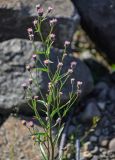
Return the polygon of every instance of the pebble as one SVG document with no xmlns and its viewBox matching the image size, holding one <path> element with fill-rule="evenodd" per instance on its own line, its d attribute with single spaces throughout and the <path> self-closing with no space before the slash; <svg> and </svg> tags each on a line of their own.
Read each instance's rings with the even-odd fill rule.
<svg viewBox="0 0 115 160">
<path fill-rule="evenodd" d="M 98 138 L 95 136 L 91 136 L 90 139 L 91 142 L 97 142 Z"/>
<path fill-rule="evenodd" d="M 111 139 L 111 140 L 109 144 L 109 150 L 113 152 L 115 152 L 115 138 Z"/>
</svg>

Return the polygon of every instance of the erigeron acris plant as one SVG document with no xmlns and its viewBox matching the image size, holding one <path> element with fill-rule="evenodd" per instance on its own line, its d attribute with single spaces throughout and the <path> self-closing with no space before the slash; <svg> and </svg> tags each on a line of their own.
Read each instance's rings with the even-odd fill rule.
<svg viewBox="0 0 115 160">
<path fill-rule="evenodd" d="M 31 107 L 35 114 L 34 118 L 39 122 L 43 129 L 43 132 L 38 132 L 40 131 L 36 130 L 32 121 L 28 123 L 24 120 L 22 122 L 29 130 L 32 139 L 39 145 L 42 156 L 44 160 L 54 160 L 55 158 L 55 153 L 59 139 L 63 130 L 64 126 L 62 120 L 66 115 L 70 109 L 72 105 L 77 99 L 81 89 L 82 82 L 77 82 L 76 86 L 77 90 L 73 92 L 73 86 L 74 86 L 76 82 L 74 77 L 71 77 L 71 75 L 74 71 L 75 65 L 76 67 L 76 62 L 72 62 L 66 73 L 61 73 L 61 72 L 63 65 L 64 60 L 67 54 L 66 51 L 70 43 L 69 41 L 65 41 L 64 45 L 63 54 L 61 59 L 58 63 L 57 68 L 54 74 L 53 75 L 50 69 L 50 64 L 51 64 L 55 63 L 50 60 L 50 52 L 53 44 L 56 38 L 56 36 L 53 32 L 53 30 L 57 22 L 57 19 L 53 19 L 49 20 L 50 30 L 49 35 L 45 38 L 44 38 L 41 31 L 42 23 L 46 20 L 49 13 L 53 11 L 52 7 L 48 7 L 48 9 L 45 13 L 41 5 L 37 5 L 36 7 L 38 15 L 38 18 L 34 20 L 33 24 L 34 28 L 35 29 L 29 28 L 28 27 L 28 32 L 29 38 L 32 42 L 34 47 L 35 47 L 34 53 L 32 56 L 32 58 L 34 62 L 34 68 L 31 67 L 31 65 L 27 65 L 26 68 L 29 73 L 29 79 L 27 83 L 22 84 L 29 106 Z M 50 81 L 48 84 L 48 90 L 46 95 L 45 96 L 43 95 L 38 82 L 37 73 L 37 72 L 41 71 L 44 72 L 48 75 Z M 66 83 L 70 78 L 71 88 L 71 90 L 69 94 L 69 99 L 65 104 L 61 104 L 61 96 L 63 96 L 62 89 Z M 39 35 L 44 46 L 44 47 L 43 51 L 37 50 L 34 43 L 34 38 L 36 33 L 39 34 Z M 38 109 L 38 105 L 39 103 L 43 105 L 45 107 L 40 110 L 45 114 L 46 117 L 44 121 L 40 114 Z M 32 92 L 32 84 L 34 84 L 38 89 L 40 94 L 40 98 Z M 58 132 L 54 135 L 52 133 L 52 129 L 56 127 Z M 42 54 L 45 58 L 45 60 L 41 61 L 40 57 Z M 33 77 L 32 71 L 36 72 L 36 77 Z M 55 115 L 58 115 L 57 121 L 54 119 Z M 37 63 L 40 63 L 42 67 L 38 67 Z M 62 159 L 62 156 L 57 159 Z M 55 120 L 55 124 L 52 122 Z"/>
</svg>

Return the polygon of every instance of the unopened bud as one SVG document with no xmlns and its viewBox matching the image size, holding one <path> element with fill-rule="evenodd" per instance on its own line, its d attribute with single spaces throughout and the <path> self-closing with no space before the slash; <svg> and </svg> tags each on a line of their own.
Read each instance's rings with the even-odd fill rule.
<svg viewBox="0 0 115 160">
<path fill-rule="evenodd" d="M 73 73 L 73 69 L 68 69 L 68 74 L 69 74 Z"/>
<path fill-rule="evenodd" d="M 37 58 L 37 55 L 35 54 L 33 54 L 32 57 L 35 62 Z"/>
<path fill-rule="evenodd" d="M 28 28 L 27 30 L 29 35 L 33 34 L 33 29 L 32 28 Z"/>
<path fill-rule="evenodd" d="M 51 26 L 56 24 L 57 23 L 57 19 L 56 18 L 49 21 L 50 25 Z"/>
<path fill-rule="evenodd" d="M 29 65 L 27 65 L 26 68 L 29 72 L 31 70 L 31 66 Z"/>
<path fill-rule="evenodd" d="M 71 61 L 71 67 L 73 70 L 76 66 L 77 62 L 73 61 L 72 63 Z"/>
<path fill-rule="evenodd" d="M 61 63 L 60 61 L 57 66 L 59 68 L 61 68 L 63 65 L 62 61 Z"/>
<path fill-rule="evenodd" d="M 30 78 L 29 81 L 30 86 L 31 85 L 33 80 Z"/>
<path fill-rule="evenodd" d="M 34 136 L 35 135 L 31 136 L 32 140 L 35 140 L 37 138 Z"/>
<path fill-rule="evenodd" d="M 56 120 L 56 124 L 59 124 L 61 122 L 61 118 L 59 118 Z"/>
<path fill-rule="evenodd" d="M 38 22 L 36 19 L 33 21 L 34 26 L 36 26 Z"/>
<path fill-rule="evenodd" d="M 21 124 L 22 122 L 22 125 L 26 126 L 26 124 L 27 124 L 25 120 L 22 120 Z"/>
<path fill-rule="evenodd" d="M 41 17 L 42 17 L 44 12 L 43 8 L 39 8 L 37 11 L 38 15 Z"/>
<path fill-rule="evenodd" d="M 23 83 L 22 86 L 25 91 L 28 87 L 26 83 Z"/>
<path fill-rule="evenodd" d="M 72 86 L 75 80 L 73 77 L 71 80 L 71 81 Z"/>
</svg>

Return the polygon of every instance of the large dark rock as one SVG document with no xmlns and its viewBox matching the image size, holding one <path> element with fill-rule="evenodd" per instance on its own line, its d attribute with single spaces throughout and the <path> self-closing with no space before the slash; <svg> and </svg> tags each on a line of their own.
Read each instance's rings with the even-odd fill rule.
<svg viewBox="0 0 115 160">
<path fill-rule="evenodd" d="M 73 4 L 69 1 L 66 2 L 66 3 L 62 0 L 36 0 L 6 0 L 4 1 L 0 1 L 0 21 L 1 19 L 0 26 L 0 41 L 4 41 L 13 38 L 21 38 L 28 39 L 27 30 L 28 27 L 32 27 L 33 26 L 32 22 L 35 18 L 37 15 L 36 9 L 36 5 L 40 3 L 43 6 L 44 10 L 47 10 L 48 6 L 52 6 L 54 9 L 53 13 L 52 14 L 51 13 L 49 18 L 56 17 L 57 17 L 58 21 L 58 22 L 55 28 L 56 38 L 57 42 L 56 40 L 55 46 L 61 48 L 63 47 L 63 44 L 65 40 L 67 40 L 71 41 L 74 33 L 75 32 L 79 22 L 79 16 L 78 14 L 74 12 L 74 8 Z M 48 34 L 46 33 L 49 33 L 49 22 L 48 22 L 43 25 L 43 32 L 44 36 Z"/>
<path fill-rule="evenodd" d="M 90 36 L 96 43 L 101 50 L 105 52 L 109 59 L 111 59 L 111 61 L 115 62 L 115 1 L 113 0 L 71 0 L 75 5 L 76 6 L 81 17 L 81 22 L 84 28 Z"/>
<path fill-rule="evenodd" d="M 15 106 L 16 109 L 20 108 L 23 113 L 29 114 L 30 111 L 25 102 L 24 98 L 23 89 L 21 88 L 21 84 L 27 81 L 28 81 L 29 76 L 26 70 L 25 71 L 25 66 L 30 63 L 33 50 L 32 44 L 30 41 L 18 39 L 13 39 L 1 43 L 0 46 L 0 113 L 5 114 L 6 114 L 12 111 Z M 76 82 L 78 80 L 83 82 L 82 91 L 84 97 L 86 95 L 92 90 L 93 86 L 93 82 L 92 77 L 88 68 L 83 62 L 78 59 L 71 57 L 73 56 L 67 55 L 69 56 L 66 56 L 64 65 L 62 71 L 63 72 L 67 71 L 68 68 L 70 68 L 70 64 L 72 61 L 76 61 L 77 63 L 74 74 L 70 77 L 74 77 Z M 45 73 L 38 72 L 38 82 L 43 93 L 44 94 L 47 92 L 47 88 L 49 80 Z M 52 72 L 56 70 L 55 69 L 57 65 L 57 56 L 62 54 L 62 50 L 55 49 L 53 48 L 51 52 L 51 60 L 55 63 L 51 64 L 51 68 Z M 70 92 L 71 88 L 70 81 L 68 81 L 66 85 L 63 89 L 62 102 L 69 99 L 68 93 Z M 42 45 L 40 42 L 36 42 L 37 47 L 42 50 Z M 39 95 L 38 89 L 36 87 L 34 90 L 34 94 L 38 94 Z M 76 90 L 74 87 L 74 92 L 76 92 Z"/>
</svg>

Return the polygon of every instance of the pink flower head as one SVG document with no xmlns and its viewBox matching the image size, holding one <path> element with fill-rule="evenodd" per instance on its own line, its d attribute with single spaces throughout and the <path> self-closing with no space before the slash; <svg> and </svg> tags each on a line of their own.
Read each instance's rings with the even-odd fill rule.
<svg viewBox="0 0 115 160">
<path fill-rule="evenodd" d="M 33 29 L 32 28 L 28 28 L 27 30 L 29 35 L 32 34 L 33 34 Z"/>
<path fill-rule="evenodd" d="M 50 13 L 53 9 L 50 5 L 48 8 L 48 13 Z"/>
<path fill-rule="evenodd" d="M 57 19 L 55 18 L 49 21 L 50 25 L 51 26 L 56 24 L 57 23 Z"/>
<path fill-rule="evenodd" d="M 57 66 L 59 68 L 61 68 L 63 65 L 62 61 L 61 63 L 60 61 Z"/>
<path fill-rule="evenodd" d="M 73 61 L 72 63 L 71 61 L 71 67 L 73 70 L 76 66 L 77 62 Z"/>
<path fill-rule="evenodd" d="M 77 81 L 77 85 L 80 86 L 84 83 L 81 81 Z"/>
<path fill-rule="evenodd" d="M 50 38 L 53 42 L 55 39 L 55 34 L 51 33 L 53 34 L 50 34 Z"/>
<path fill-rule="evenodd" d="M 23 83 L 22 86 L 25 91 L 28 87 L 26 83 Z"/>
<path fill-rule="evenodd" d="M 65 41 L 64 43 L 64 47 L 66 47 L 71 44 L 70 43 L 69 41 Z"/>
<path fill-rule="evenodd" d="M 42 17 L 44 12 L 43 8 L 39 8 L 37 11 L 38 15 L 41 17 Z"/>
<path fill-rule="evenodd" d="M 47 65 L 54 62 L 50 61 L 52 60 L 47 59 L 44 61 L 44 65 Z"/>
<path fill-rule="evenodd" d="M 37 58 L 37 55 L 35 54 L 33 54 L 32 57 L 35 62 Z"/>
<path fill-rule="evenodd" d="M 33 120 L 32 122 L 31 120 L 28 124 L 28 126 L 33 128 L 34 126 Z"/>
</svg>

